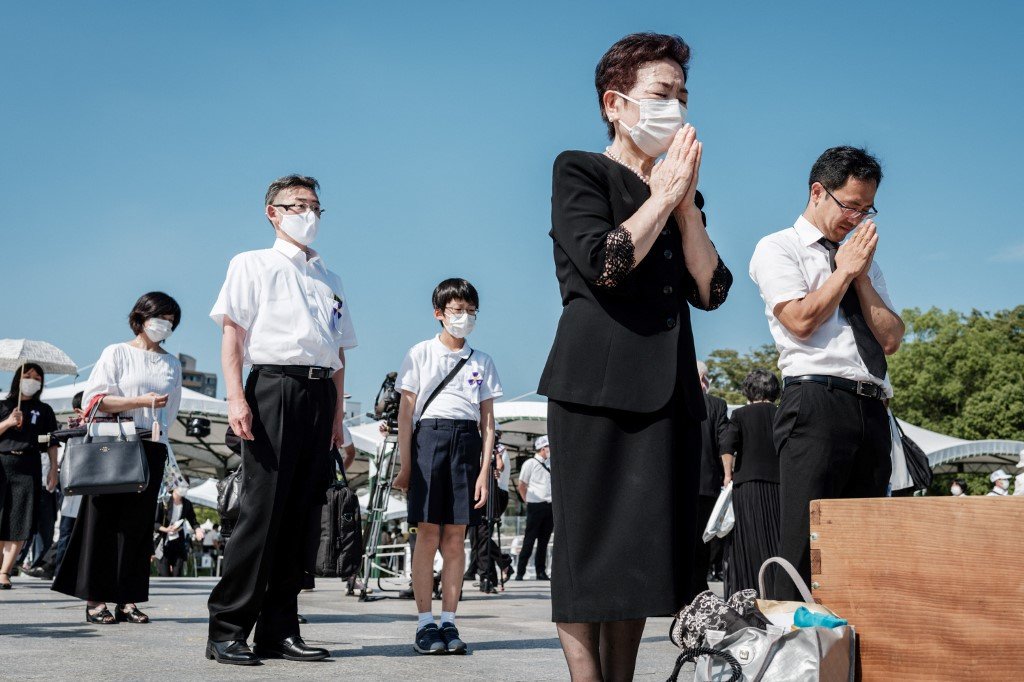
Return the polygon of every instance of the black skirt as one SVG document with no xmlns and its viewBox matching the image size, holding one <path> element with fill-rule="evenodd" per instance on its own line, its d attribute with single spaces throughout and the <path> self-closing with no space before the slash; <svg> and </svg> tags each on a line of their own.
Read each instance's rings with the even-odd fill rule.
<svg viewBox="0 0 1024 682">
<path fill-rule="evenodd" d="M 552 617 L 555 622 L 602 622 L 671 615 L 692 599 L 691 589 L 701 440 L 700 424 L 689 415 L 682 400 L 673 400 L 657 413 L 643 414 L 548 400 L 548 433 L 550 437 L 554 524 L 552 580 Z"/>
<path fill-rule="evenodd" d="M 19 455 L 11 454 L 0 454 L 0 465 L 3 471 L 0 475 L 0 515 L 0 541 L 24 541 L 30 539 L 36 531 L 36 521 L 38 501 L 42 482 L 42 473 L 40 452 L 34 451 Z"/>
<path fill-rule="evenodd" d="M 51 588 L 55 591 L 85 600 L 118 604 L 143 602 L 148 600 L 150 560 L 154 552 L 153 537 L 157 503 L 167 452 L 165 445 L 143 440 L 150 472 L 149 484 L 143 492 L 93 496 L 83 496 L 79 513 L 65 554 Z"/>
<path fill-rule="evenodd" d="M 728 536 L 727 565 L 725 580 L 725 593 L 727 597 L 742 589 L 758 589 L 757 578 L 761 566 L 765 560 L 779 555 L 780 520 L 779 483 L 756 480 L 742 483 L 734 486 L 732 497 L 735 525 Z M 774 582 L 774 565 L 766 574 L 766 588 L 770 590 Z M 767 599 L 770 595 L 759 595 Z"/>
</svg>

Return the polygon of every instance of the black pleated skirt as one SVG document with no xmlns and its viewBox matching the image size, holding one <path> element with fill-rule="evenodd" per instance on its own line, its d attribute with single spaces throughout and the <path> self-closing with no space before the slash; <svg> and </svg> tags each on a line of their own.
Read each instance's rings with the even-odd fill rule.
<svg viewBox="0 0 1024 682">
<path fill-rule="evenodd" d="M 24 454 L 0 454 L 0 487 L 0 501 L 0 541 L 22 541 L 30 539 L 35 533 L 38 500 L 42 483 L 41 457 L 37 451 Z"/>
<path fill-rule="evenodd" d="M 701 440 L 700 424 L 688 415 L 682 400 L 673 400 L 659 412 L 644 414 L 621 411 L 548 400 L 548 433 L 550 438 L 554 524 L 552 579 L 552 617 L 554 622 L 604 622 L 673 614 L 692 599 L 691 589 Z"/>
<path fill-rule="evenodd" d="M 727 562 L 725 581 L 725 593 L 727 597 L 742 589 L 758 589 L 757 578 L 761 566 L 765 560 L 779 555 L 780 519 L 779 484 L 765 481 L 750 481 L 734 485 L 732 499 L 735 522 L 734 528 L 727 537 L 728 545 L 726 554 Z M 769 591 L 774 582 L 774 566 L 769 569 L 766 578 L 766 587 Z"/>
<path fill-rule="evenodd" d="M 147 601 L 150 575 L 150 560 L 154 550 L 153 539 L 157 502 L 167 451 L 163 444 L 143 441 L 150 472 L 149 484 L 143 492 L 93 496 L 83 496 L 79 513 L 65 554 L 51 588 L 58 592 L 85 600 L 121 604 Z"/>
</svg>

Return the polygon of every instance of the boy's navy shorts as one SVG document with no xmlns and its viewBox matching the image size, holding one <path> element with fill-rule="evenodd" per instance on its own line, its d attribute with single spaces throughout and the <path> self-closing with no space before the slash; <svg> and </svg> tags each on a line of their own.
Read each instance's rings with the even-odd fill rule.
<svg viewBox="0 0 1024 682">
<path fill-rule="evenodd" d="M 475 525 L 481 521 L 483 509 L 474 509 L 475 484 L 481 469 L 482 440 L 477 422 L 473 420 L 423 419 L 418 422 L 413 434 L 413 461 L 408 498 L 408 522 L 411 527 L 423 521 L 434 524 Z"/>
</svg>

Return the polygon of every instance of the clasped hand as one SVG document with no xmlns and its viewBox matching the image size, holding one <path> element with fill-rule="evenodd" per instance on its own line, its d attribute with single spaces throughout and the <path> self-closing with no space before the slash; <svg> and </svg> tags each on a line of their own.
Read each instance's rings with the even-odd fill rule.
<svg viewBox="0 0 1024 682">
<path fill-rule="evenodd" d="M 686 210 L 693 205 L 697 184 L 702 153 L 702 143 L 697 140 L 695 128 L 688 124 L 677 132 L 664 159 L 656 164 L 652 170 L 650 178 L 650 187 L 652 196 L 663 200 L 666 206 Z"/>
<path fill-rule="evenodd" d="M 867 220 L 853 233 L 847 241 L 840 246 L 835 255 L 836 270 L 846 272 L 855 279 L 865 275 L 869 271 L 878 242 L 878 237 L 875 223 L 871 220 Z"/>
</svg>

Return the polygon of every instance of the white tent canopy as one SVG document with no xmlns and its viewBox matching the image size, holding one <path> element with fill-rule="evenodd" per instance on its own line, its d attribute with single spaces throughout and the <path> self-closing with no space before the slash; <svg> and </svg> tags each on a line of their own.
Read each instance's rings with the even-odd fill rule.
<svg viewBox="0 0 1024 682">
<path fill-rule="evenodd" d="M 928 457 L 929 465 L 935 473 L 983 473 L 1015 465 L 1019 454 L 1024 447 L 1024 442 L 1012 440 L 986 440 L 970 441 L 941 434 L 898 420 L 905 434 L 919 446 Z"/>
<path fill-rule="evenodd" d="M 215 479 L 207 479 L 199 483 L 193 484 L 184 496 L 195 504 L 215 509 L 217 508 L 217 502 L 218 494 Z"/>
</svg>

